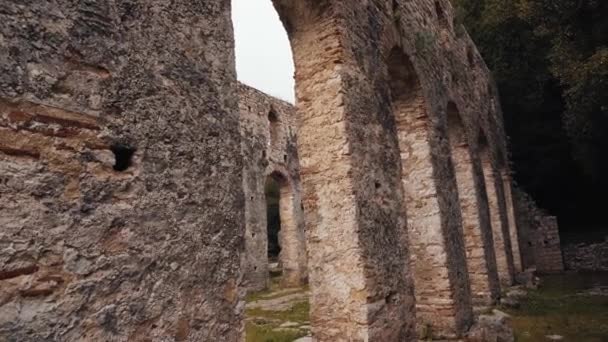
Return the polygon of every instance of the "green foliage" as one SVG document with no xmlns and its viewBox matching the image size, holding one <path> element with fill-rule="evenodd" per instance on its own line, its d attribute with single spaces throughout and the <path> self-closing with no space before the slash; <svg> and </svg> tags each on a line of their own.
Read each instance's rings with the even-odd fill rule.
<svg viewBox="0 0 608 342">
<path fill-rule="evenodd" d="M 252 322 L 247 322 L 246 327 L 246 342 L 291 342 L 301 337 L 306 336 L 306 333 L 300 330 L 277 330 L 275 326 L 269 325 L 259 325 Z"/>
<path fill-rule="evenodd" d="M 247 309 L 246 311 L 247 317 L 263 317 L 263 318 L 280 320 L 284 321 L 299 322 L 301 323 L 309 320 L 309 313 L 310 307 L 308 301 L 304 302 L 301 302 L 294 305 L 288 310 L 282 311 L 269 311 L 257 308 L 253 309 Z"/>
<path fill-rule="evenodd" d="M 554 201 L 553 211 L 560 211 L 558 199 L 553 189 L 564 180 L 585 176 L 591 179 L 589 189 L 600 180 L 600 176 L 608 172 L 608 163 L 603 162 L 608 143 L 608 49 L 608 1 L 589 0 L 453 0 L 456 10 L 456 21 L 464 23 L 497 81 L 503 107 L 507 132 L 512 138 L 513 157 L 520 182 L 537 198 L 546 196 L 548 202 Z M 555 169 L 561 170 L 562 175 L 556 175 Z M 584 191 L 573 188 L 569 192 Z"/>
</svg>

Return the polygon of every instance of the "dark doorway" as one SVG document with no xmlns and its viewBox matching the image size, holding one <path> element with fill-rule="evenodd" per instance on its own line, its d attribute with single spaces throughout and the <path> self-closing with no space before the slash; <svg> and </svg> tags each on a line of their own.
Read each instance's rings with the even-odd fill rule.
<svg viewBox="0 0 608 342">
<path fill-rule="evenodd" d="M 281 251 L 281 247 L 279 241 L 279 233 L 281 228 L 280 207 L 280 182 L 272 175 L 267 178 L 266 183 L 265 190 L 267 217 L 268 254 L 270 264 L 279 262 L 279 256 Z"/>
</svg>

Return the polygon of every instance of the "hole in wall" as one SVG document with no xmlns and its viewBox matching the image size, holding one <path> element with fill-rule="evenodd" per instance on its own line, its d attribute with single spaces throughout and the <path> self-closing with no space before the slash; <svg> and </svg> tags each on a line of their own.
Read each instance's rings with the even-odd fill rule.
<svg viewBox="0 0 608 342">
<path fill-rule="evenodd" d="M 275 123 L 278 122 L 278 116 L 274 110 L 271 110 L 268 115 L 268 119 L 271 123 Z"/>
<path fill-rule="evenodd" d="M 444 10 L 440 2 L 436 0 L 435 5 L 435 9 L 438 20 L 439 23 L 442 28 L 447 29 L 448 27 L 448 22 L 445 11 Z"/>
<path fill-rule="evenodd" d="M 379 182 L 375 182 L 374 185 L 376 189 L 379 189 L 381 187 L 381 183 Z"/>
<path fill-rule="evenodd" d="M 285 163 L 286 161 L 287 163 L 287 156 L 285 153 L 283 157 Z"/>
<path fill-rule="evenodd" d="M 132 147 L 126 145 L 120 144 L 115 144 L 110 147 L 110 149 L 113 153 L 115 158 L 115 163 L 113 167 L 114 170 L 119 172 L 126 171 L 132 164 L 132 158 L 136 151 L 136 149 Z"/>
</svg>

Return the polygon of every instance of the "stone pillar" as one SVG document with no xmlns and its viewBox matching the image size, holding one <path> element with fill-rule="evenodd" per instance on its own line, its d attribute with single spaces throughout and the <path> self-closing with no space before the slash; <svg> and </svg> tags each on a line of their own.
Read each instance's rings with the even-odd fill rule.
<svg viewBox="0 0 608 342">
<path fill-rule="evenodd" d="M 501 216 L 499 199 L 497 189 L 497 184 L 496 175 L 486 148 L 481 154 L 482 160 L 482 164 L 485 180 L 485 185 L 488 199 L 494 244 L 498 273 L 501 285 L 507 287 L 513 285 L 514 275 L 512 257 L 510 248 L 508 243 L 509 235 L 508 227 L 504 223 Z"/>
<path fill-rule="evenodd" d="M 462 214 L 464 237 L 467 256 L 467 264 L 471 286 L 473 301 L 474 305 L 493 305 L 501 293 L 497 274 L 491 225 L 487 205 L 479 205 L 480 194 L 475 182 L 476 178 L 474 172 L 473 162 L 471 159 L 468 144 L 464 143 L 453 143 L 454 138 L 450 136 L 452 144 L 452 158 L 454 165 Z"/>
<path fill-rule="evenodd" d="M 523 272 L 521 255 L 519 245 L 519 235 L 516 217 L 514 200 L 512 186 L 512 179 L 510 174 L 503 171 L 502 174 L 502 178 L 504 186 L 504 194 L 505 198 L 510 237 L 511 246 L 514 266 L 514 271 L 517 273 Z"/>
<path fill-rule="evenodd" d="M 248 291 L 260 291 L 267 288 L 269 284 L 268 236 L 267 235 L 267 207 L 265 195 L 265 186 L 266 178 L 264 169 L 259 166 L 261 160 L 265 161 L 266 157 L 252 144 L 248 143 L 252 139 L 247 135 L 242 133 L 243 139 L 242 149 L 244 157 L 243 186 L 245 194 L 245 224 L 246 228 L 245 237 L 245 251 L 242 256 L 241 264 L 243 275 L 243 279 L 242 286 Z"/>
<path fill-rule="evenodd" d="M 236 95 L 232 29 L 227 0 L 175 0 L 169 5 L 160 1 L 59 0 L 55 1 L 1 1 L 0 6 L 0 189 L 0 341 L 240 341 L 243 329 L 239 262 L 243 247 L 244 221 L 241 150 Z"/>
<path fill-rule="evenodd" d="M 557 217 L 544 215 L 535 218 L 539 225 L 536 230 L 536 241 L 535 245 L 536 265 L 537 271 L 543 273 L 550 273 L 563 272 L 564 268 L 563 257 L 561 247 Z"/>
<path fill-rule="evenodd" d="M 375 77 L 379 73 L 361 74 L 365 71 L 360 68 L 344 41 L 353 38 L 352 27 L 344 26 L 343 16 L 353 8 L 343 6 L 343 2 L 289 1 L 275 1 L 275 6 L 287 28 L 295 60 L 298 128 L 298 150 L 300 159 L 307 240 L 309 255 L 308 265 L 311 293 L 311 319 L 313 336 L 318 341 L 408 341 L 414 338 L 415 321 L 411 279 L 408 274 L 408 258 L 405 237 L 404 206 L 400 184 L 399 154 L 394 124 L 385 125 L 388 108 L 383 107 L 375 89 L 369 87 L 369 77 Z"/>
<path fill-rule="evenodd" d="M 300 204 L 295 195 L 292 182 L 285 181 L 281 183 L 279 207 L 281 224 L 281 229 L 279 233 L 279 239 L 281 248 L 280 261 L 282 265 L 282 277 L 281 282 L 284 287 L 295 287 L 303 285 L 306 281 L 307 277 L 306 270 L 306 253 L 303 220 L 299 220 L 296 212 L 297 208 Z"/>
<path fill-rule="evenodd" d="M 436 161 L 432 155 L 433 148 L 438 149 L 436 145 L 432 145 L 427 106 L 421 87 L 409 58 L 396 49 L 390 61 L 389 73 L 392 78 L 393 111 L 396 118 L 402 162 L 402 178 L 408 222 L 408 228 L 414 273 L 417 315 L 419 330 L 422 338 L 454 338 L 460 336 L 467 329 L 472 317 L 470 290 L 466 266 L 466 259 L 456 185 L 454 184 L 453 194 L 449 194 L 448 177 L 436 177 Z M 454 206 L 450 207 L 443 199 L 449 201 L 449 195 L 453 195 Z M 444 185 L 444 189 L 437 188 L 439 184 Z"/>
</svg>

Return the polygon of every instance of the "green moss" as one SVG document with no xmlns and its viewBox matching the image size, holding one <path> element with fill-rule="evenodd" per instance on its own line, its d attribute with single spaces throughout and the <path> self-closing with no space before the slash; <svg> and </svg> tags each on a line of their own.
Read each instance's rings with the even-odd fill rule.
<svg viewBox="0 0 608 342">
<path fill-rule="evenodd" d="M 516 341 L 526 342 L 547 340 L 545 336 L 554 334 L 564 336 L 566 341 L 574 341 L 599 342 L 608 340 L 608 296 L 593 296 L 576 294 L 598 283 L 594 281 L 590 281 L 584 275 L 555 276 L 543 278 L 543 284 L 538 290 L 530 292 L 526 299 L 522 300 L 521 305 L 518 309 L 507 310 L 513 317 L 512 321 L 516 336 Z"/>
<path fill-rule="evenodd" d="M 309 313 L 310 307 L 308 302 L 304 301 L 295 304 L 291 309 L 283 311 L 271 311 L 263 310 L 258 308 L 254 309 L 247 309 L 246 312 L 247 317 L 260 317 L 269 319 L 280 320 L 284 322 L 288 321 L 293 322 L 297 322 L 301 323 L 309 321 Z"/>
<path fill-rule="evenodd" d="M 306 336 L 306 332 L 299 330 L 274 330 L 277 326 L 267 325 L 258 325 L 249 321 L 246 325 L 246 342 L 291 342 L 301 337 Z"/>
</svg>

